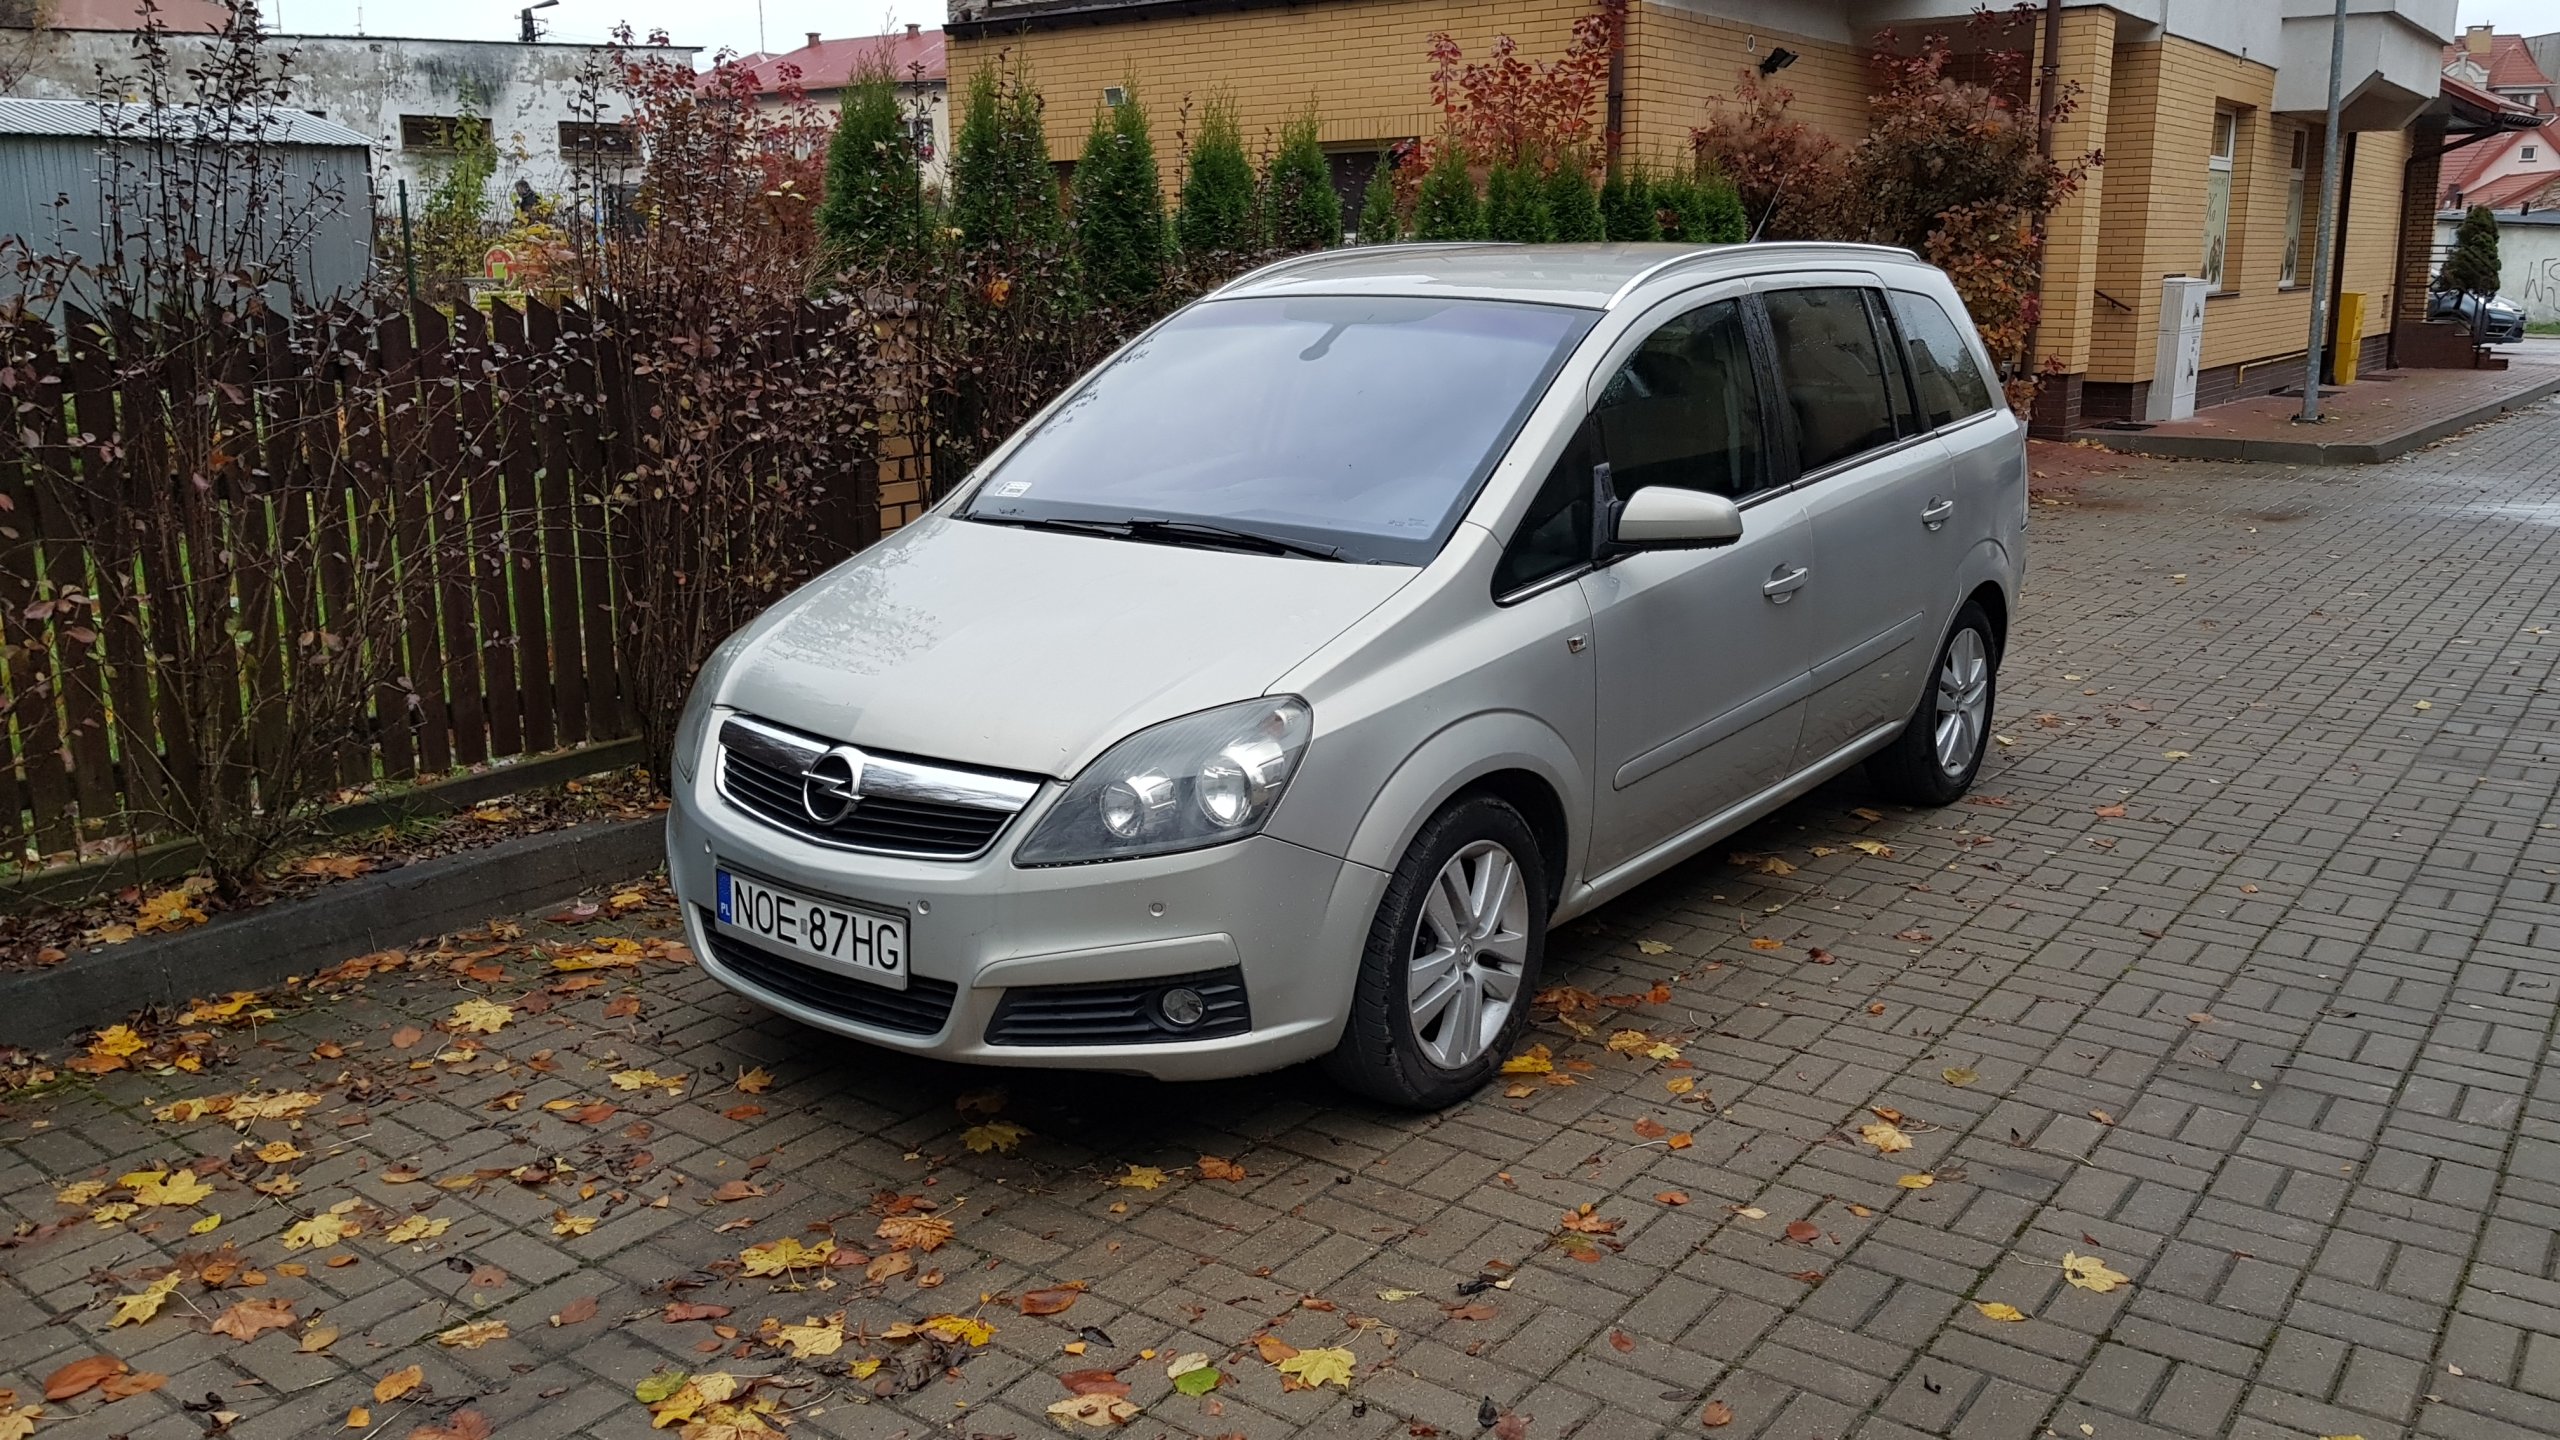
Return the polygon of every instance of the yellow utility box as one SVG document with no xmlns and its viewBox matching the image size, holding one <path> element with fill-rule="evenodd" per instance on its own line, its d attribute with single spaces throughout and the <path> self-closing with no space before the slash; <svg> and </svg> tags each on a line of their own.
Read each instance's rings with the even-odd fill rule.
<svg viewBox="0 0 2560 1440">
<path fill-rule="evenodd" d="M 2342 386 L 2356 381 L 2366 298 L 2361 292 L 2342 292 L 2337 298 L 2330 341 L 2329 383 Z"/>
</svg>

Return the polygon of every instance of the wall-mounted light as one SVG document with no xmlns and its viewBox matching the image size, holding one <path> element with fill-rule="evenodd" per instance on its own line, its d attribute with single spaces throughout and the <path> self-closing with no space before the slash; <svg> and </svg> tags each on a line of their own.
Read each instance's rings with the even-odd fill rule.
<svg viewBox="0 0 2560 1440">
<path fill-rule="evenodd" d="M 1776 46 L 1759 62 L 1758 71 L 1764 77 L 1770 76 L 1779 71 L 1792 65 L 1799 58 L 1798 54 L 1782 46 Z"/>
</svg>

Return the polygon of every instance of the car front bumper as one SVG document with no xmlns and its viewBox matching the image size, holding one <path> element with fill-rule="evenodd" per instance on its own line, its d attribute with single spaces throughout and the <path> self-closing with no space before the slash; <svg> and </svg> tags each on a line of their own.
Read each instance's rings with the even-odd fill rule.
<svg viewBox="0 0 2560 1440">
<path fill-rule="evenodd" d="M 1272 1070 L 1328 1052 L 1338 1040 L 1364 942 L 1387 877 L 1381 872 L 1266 835 L 1185 854 L 1059 867 L 1015 868 L 1009 854 L 1061 788 L 1049 784 L 977 860 L 925 860 L 860 853 L 817 844 L 743 814 L 716 791 L 710 764 L 679 786 L 667 820 L 668 863 L 690 946 L 706 970 L 731 989 L 803 1024 L 889 1048 L 971 1063 L 1136 1072 L 1162 1079 L 1210 1079 Z M 843 978 L 711 926 L 715 869 L 724 864 L 791 889 L 906 914 L 909 991 L 884 1018 L 870 982 Z M 1166 1026 L 1127 1021 L 1084 1030 L 1096 1043 L 1018 1043 L 1019 1016 L 1151 1012 L 1149 983 L 1177 979 L 1224 997 L 1240 985 L 1249 1024 L 1239 1032 L 1188 1038 Z M 1009 996 L 1007 1041 L 989 1034 Z"/>
</svg>

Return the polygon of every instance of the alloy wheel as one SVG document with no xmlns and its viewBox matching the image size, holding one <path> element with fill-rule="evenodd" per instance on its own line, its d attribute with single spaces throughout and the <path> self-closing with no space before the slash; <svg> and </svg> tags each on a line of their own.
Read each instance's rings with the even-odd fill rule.
<svg viewBox="0 0 2560 1440">
<path fill-rule="evenodd" d="M 1518 1001 L 1529 954 L 1530 903 L 1519 864 L 1509 850 L 1493 840 L 1480 840 L 1464 847 L 1441 868 L 1425 898 L 1408 972 L 1408 1001 L 1413 1033 L 1425 1055 L 1441 1069 L 1460 1069 L 1479 1058 L 1500 1037 Z"/>
<path fill-rule="evenodd" d="M 1988 648 L 1980 631 L 1969 627 L 1958 630 L 1950 641 L 1935 681 L 1935 755 L 1940 768 L 1951 777 L 1966 774 L 1984 741 L 1987 728 L 1991 678 Z"/>
</svg>

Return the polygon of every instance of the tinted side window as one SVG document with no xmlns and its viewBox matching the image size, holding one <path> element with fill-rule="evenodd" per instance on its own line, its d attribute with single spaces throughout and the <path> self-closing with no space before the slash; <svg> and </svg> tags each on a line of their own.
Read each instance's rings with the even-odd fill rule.
<svg viewBox="0 0 2560 1440">
<path fill-rule="evenodd" d="M 1671 485 L 1739 498 L 1765 486 L 1767 470 L 1760 398 L 1747 332 L 1738 301 L 1722 301 L 1685 313 L 1654 330 L 1605 385 L 1593 416 L 1620 498 L 1648 485 Z"/>
<path fill-rule="evenodd" d="M 1943 426 L 1992 408 L 1989 384 L 1955 322 L 1935 300 L 1925 296 L 1893 291 L 1889 299 L 1909 356 L 1910 369 L 1926 416 L 1933 427 Z"/>
<path fill-rule="evenodd" d="M 1586 418 L 1545 479 L 1498 564 L 1492 588 L 1496 596 L 1506 595 L 1537 581 L 1583 564 L 1592 559 L 1595 504 L 1593 472 L 1599 458 L 1590 421 Z"/>
<path fill-rule="evenodd" d="M 1861 290 L 1854 287 L 1775 290 L 1764 295 L 1788 405 L 1797 423 L 1803 469 L 1811 471 L 1895 440 L 1896 431 L 1883 356 Z"/>
</svg>

